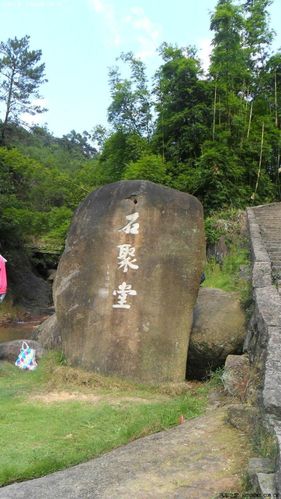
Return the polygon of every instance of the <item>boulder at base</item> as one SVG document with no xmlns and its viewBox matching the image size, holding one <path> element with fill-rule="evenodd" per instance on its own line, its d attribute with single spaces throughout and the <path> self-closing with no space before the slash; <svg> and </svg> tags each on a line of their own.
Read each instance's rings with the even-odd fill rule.
<svg viewBox="0 0 281 499">
<path fill-rule="evenodd" d="M 49 317 L 38 326 L 36 328 L 32 335 L 32 339 L 38 341 L 41 346 L 46 350 L 61 350 L 61 338 L 57 323 L 56 314 Z"/>
<path fill-rule="evenodd" d="M 89 195 L 76 212 L 58 268 L 54 286 L 54 299 L 59 331 L 62 337 L 62 348 L 67 359 L 73 364 L 102 373 L 116 375 L 142 382 L 155 383 L 163 381 L 185 380 L 186 359 L 192 320 L 192 310 L 197 297 L 201 273 L 205 259 L 205 244 L 202 207 L 199 201 L 190 195 L 146 181 L 121 181 L 101 188 Z"/>
<path fill-rule="evenodd" d="M 191 378 L 200 379 L 209 375 L 210 371 L 224 365 L 226 357 L 230 354 L 241 353 L 245 336 L 245 315 L 241 307 L 238 294 L 234 292 L 226 292 L 222 290 L 213 288 L 201 288 L 199 292 L 197 302 L 194 308 L 192 329 L 189 346 L 187 365 L 187 376 Z"/>
</svg>

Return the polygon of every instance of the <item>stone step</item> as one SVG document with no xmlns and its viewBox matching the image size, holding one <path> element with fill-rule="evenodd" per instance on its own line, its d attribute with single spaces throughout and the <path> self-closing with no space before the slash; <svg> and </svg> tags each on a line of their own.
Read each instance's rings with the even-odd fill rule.
<svg viewBox="0 0 281 499">
<path fill-rule="evenodd" d="M 267 237 L 266 237 L 263 235 L 262 237 L 264 241 L 268 244 L 274 243 L 275 244 L 279 243 L 280 245 L 281 243 L 281 239 L 276 237 L 277 238 L 269 237 L 271 238 Z"/>
<path fill-rule="evenodd" d="M 264 228 L 260 230 L 263 232 L 261 233 L 267 234 L 271 237 L 272 235 L 277 236 L 279 236 L 280 238 L 281 228 L 276 229 L 268 228 Z"/>
<path fill-rule="evenodd" d="M 275 480 L 276 476 L 274 472 L 275 468 L 274 461 L 268 458 L 250 458 L 247 473 L 248 477 L 253 488 L 255 493 L 262 495 L 257 497 L 273 497 L 276 492 Z"/>
<path fill-rule="evenodd" d="M 279 236 L 281 232 L 281 228 L 280 226 L 276 227 L 273 227 L 267 226 L 261 223 L 259 223 L 259 226 L 262 233 L 268 232 L 266 233 L 271 234 L 275 234 L 275 235 L 279 234 Z"/>
<path fill-rule="evenodd" d="M 258 220 L 264 223 L 276 223 L 280 222 L 281 216 L 270 216 L 272 217 L 266 216 L 256 216 L 256 220 Z"/>
<path fill-rule="evenodd" d="M 256 478 L 256 489 L 259 494 L 261 494 L 260 498 L 266 498 L 264 497 L 271 498 L 278 497 L 276 489 L 275 480 L 276 477 L 274 473 L 257 473 Z"/>
</svg>

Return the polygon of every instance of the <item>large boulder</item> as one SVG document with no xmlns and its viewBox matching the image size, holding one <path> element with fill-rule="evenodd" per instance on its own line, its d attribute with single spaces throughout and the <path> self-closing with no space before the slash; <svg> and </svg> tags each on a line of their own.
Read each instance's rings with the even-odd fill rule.
<svg viewBox="0 0 281 499">
<path fill-rule="evenodd" d="M 76 212 L 58 268 L 54 286 L 54 299 L 59 331 L 62 336 L 62 346 L 65 356 L 72 364 L 107 374 L 112 374 L 143 382 L 179 381 L 185 379 L 187 350 L 192 321 L 192 311 L 197 297 L 200 279 L 205 258 L 205 244 L 202 207 L 199 201 L 190 195 L 146 181 L 121 181 L 101 188 L 89 195 Z"/>
<path fill-rule="evenodd" d="M 188 354 L 187 365 L 187 376 L 190 378 L 201 379 L 209 375 L 211 370 L 223 366 L 226 358 L 230 354 L 241 353 L 246 332 L 245 329 L 245 315 L 241 307 L 238 294 L 234 292 L 226 292 L 222 290 L 213 288 L 200 288 L 196 305 L 195 304 L 193 315 L 193 322 Z"/>
<path fill-rule="evenodd" d="M 56 314 L 53 314 L 45 320 L 38 326 L 36 328 L 32 335 L 32 339 L 38 341 L 43 348 L 47 350 L 61 350 L 61 337 L 57 321 Z"/>
</svg>

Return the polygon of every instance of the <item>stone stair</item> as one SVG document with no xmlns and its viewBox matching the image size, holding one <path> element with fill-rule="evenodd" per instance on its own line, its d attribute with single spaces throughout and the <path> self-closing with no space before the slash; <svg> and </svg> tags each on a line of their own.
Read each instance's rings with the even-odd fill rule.
<svg viewBox="0 0 281 499">
<path fill-rule="evenodd" d="M 270 259 L 272 272 L 272 281 L 278 288 L 279 293 L 281 294 L 281 203 L 272 203 L 274 204 L 260 206 L 253 208 L 256 220 L 259 226 L 262 241 Z"/>
<path fill-rule="evenodd" d="M 261 370 L 262 379 L 260 396 L 259 398 L 265 427 L 271 430 L 277 445 L 277 454 L 274 467 L 275 471 L 271 470 L 259 469 L 260 463 L 255 471 L 253 483 L 261 497 L 281 497 L 281 202 L 259 206 L 247 209 L 253 264 L 253 273 L 252 277 L 254 309 L 244 348 L 249 354 L 252 364 L 258 366 Z"/>
</svg>

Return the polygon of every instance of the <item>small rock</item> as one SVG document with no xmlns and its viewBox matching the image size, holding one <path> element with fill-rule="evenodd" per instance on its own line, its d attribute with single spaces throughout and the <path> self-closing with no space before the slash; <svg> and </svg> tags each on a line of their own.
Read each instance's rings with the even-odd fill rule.
<svg viewBox="0 0 281 499">
<path fill-rule="evenodd" d="M 226 359 L 225 364 L 224 372 L 222 376 L 222 380 L 226 391 L 233 396 L 237 397 L 242 401 L 246 399 L 247 388 L 249 383 L 250 371 L 250 367 L 248 355 L 244 354 L 245 355 L 228 355 Z"/>
<path fill-rule="evenodd" d="M 273 473 L 257 473 L 256 476 L 255 483 L 255 487 L 258 493 L 260 493 L 263 498 L 267 497 L 270 498 L 279 497 L 276 493 L 275 480 L 275 474 Z"/>
<path fill-rule="evenodd" d="M 233 404 L 227 407 L 227 420 L 231 425 L 239 430 L 244 432 L 248 432 L 252 431 L 252 428 L 260 422 L 260 412 L 256 407 L 252 406 L 248 406 L 244 404 Z"/>
<path fill-rule="evenodd" d="M 274 464 L 272 460 L 268 458 L 251 458 L 249 461 L 248 470 L 247 470 L 250 480 L 252 480 L 255 474 L 258 473 L 273 473 L 274 471 Z"/>
</svg>

